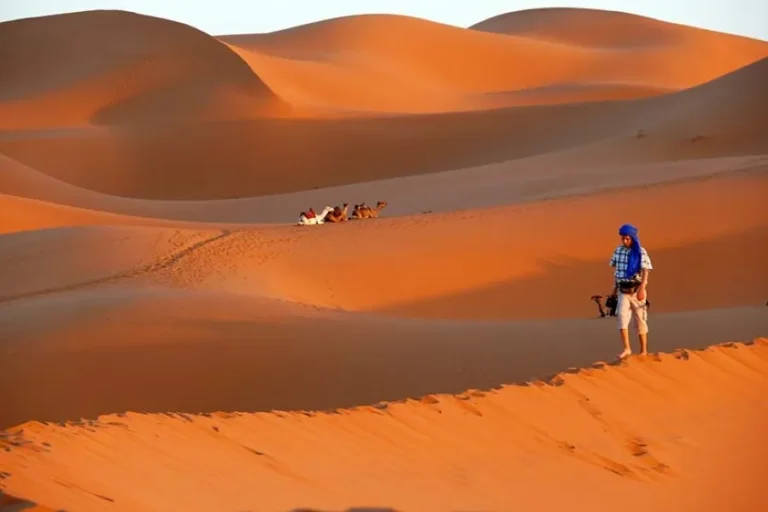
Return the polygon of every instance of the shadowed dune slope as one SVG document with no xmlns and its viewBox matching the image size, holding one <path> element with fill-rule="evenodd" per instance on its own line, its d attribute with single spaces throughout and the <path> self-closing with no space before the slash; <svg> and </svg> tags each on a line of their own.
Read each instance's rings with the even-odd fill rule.
<svg viewBox="0 0 768 512">
<path fill-rule="evenodd" d="M 149 127 L 112 133 L 81 131 L 46 135 L 20 134 L 0 139 L 0 153 L 66 182 L 85 188 L 114 195 L 152 199 L 221 199 L 263 195 L 468 167 L 546 152 L 599 139 L 633 127 L 631 104 L 590 104 L 570 107 L 540 107 L 548 110 L 516 109 L 466 114 L 397 117 L 382 119 L 324 119 L 261 120 Z"/>
<path fill-rule="evenodd" d="M 694 88 L 671 95 L 642 100 L 504 109 L 484 112 L 363 119 L 311 120 L 256 120 L 236 122 L 149 127 L 118 134 L 85 131 L 46 136 L 22 135 L 0 139 L 0 152 L 63 181 L 113 195 L 159 199 L 219 199 L 279 193 L 476 166 L 604 142 L 599 151 L 589 150 L 578 157 L 596 162 L 619 153 L 621 162 L 671 160 L 705 157 L 764 154 L 768 149 L 767 100 L 760 86 L 768 75 L 768 57 L 730 74 Z"/>
<path fill-rule="evenodd" d="M 121 11 L 87 11 L 0 23 L 0 59 L 3 63 L 3 79 L 0 83 L 0 129 L 4 130 L 182 120 L 188 121 L 250 117 L 280 112 L 286 107 L 238 56 L 214 38 L 192 27 L 168 20 Z"/>
<path fill-rule="evenodd" d="M 653 158 L 649 153 L 634 147 L 649 144 L 649 138 L 616 140 L 607 148 L 600 144 L 501 163 L 452 171 L 308 190 L 294 193 L 226 200 L 180 201 L 148 200 L 112 196 L 77 187 L 58 180 L 0 154 L 0 193 L 69 206 L 130 216 L 129 223 L 149 225 L 143 220 L 149 218 L 187 222 L 240 224 L 273 223 L 294 223 L 297 212 L 307 209 L 307 205 L 336 204 L 366 200 L 371 204 L 384 197 L 390 202 L 383 214 L 387 217 L 499 206 L 640 186 L 685 181 L 734 173 L 759 173 L 768 170 L 768 155 L 633 163 L 624 163 L 621 150 L 635 153 L 634 159 Z M 87 223 L 109 223 L 110 216 L 88 216 L 88 220 L 69 217 L 71 224 L 63 224 L 59 218 L 45 214 L 38 216 L 37 227 L 49 227 Z M 18 226 L 27 225 L 23 216 L 11 214 L 7 220 L 18 219 Z M 423 190 L 440 190 L 441 194 L 424 194 Z M 50 206 L 41 205 L 45 213 Z"/>
<path fill-rule="evenodd" d="M 568 150 L 561 155 L 564 161 L 571 165 L 591 163 L 598 164 L 623 164 L 629 161 L 638 163 L 670 160 L 720 157 L 738 155 L 768 155 L 768 96 L 763 92 L 764 84 L 768 83 L 768 58 L 764 58 L 735 72 L 683 92 L 637 102 L 637 106 L 644 105 L 647 110 L 639 110 L 633 121 L 636 128 L 630 137 L 621 136 L 609 138 Z"/>
<path fill-rule="evenodd" d="M 419 399 L 319 413 L 300 412 L 184 414 L 110 414 L 97 419 L 56 424 L 29 422 L 3 433 L 0 469 L 9 471 L 3 485 L 8 492 L 56 509 L 88 511 L 161 508 L 191 510 L 342 510 L 353 505 L 378 506 L 377 510 L 510 510 L 517 507 L 644 511 L 661 507 L 686 512 L 729 509 L 758 510 L 768 497 L 758 478 L 765 470 L 763 433 L 768 426 L 768 412 L 764 398 L 768 390 L 768 339 L 725 344 L 698 351 L 684 350 L 611 366 L 602 365 L 560 374 L 549 380 L 453 395 L 427 395 Z M 521 477 L 510 480 L 510 471 Z"/>
<path fill-rule="evenodd" d="M 768 56 L 736 71 L 701 85 L 688 91 L 658 99 L 657 105 L 661 112 L 666 105 L 668 117 L 664 118 L 660 116 L 649 123 L 649 129 L 666 134 L 680 134 L 684 127 L 688 127 L 688 134 L 694 134 L 718 136 L 723 135 L 728 137 L 728 142 L 735 144 L 739 141 L 752 144 L 753 151 L 762 150 L 768 153 L 768 96 L 764 93 L 768 78 Z"/>
</svg>

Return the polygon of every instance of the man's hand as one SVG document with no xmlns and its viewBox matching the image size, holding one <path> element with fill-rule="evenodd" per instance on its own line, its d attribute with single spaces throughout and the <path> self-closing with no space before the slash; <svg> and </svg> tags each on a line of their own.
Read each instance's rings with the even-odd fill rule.
<svg viewBox="0 0 768 512">
<path fill-rule="evenodd" d="M 641 285 L 638 289 L 637 294 L 636 293 L 638 300 L 643 301 L 646 299 L 646 290 L 645 285 Z"/>
</svg>

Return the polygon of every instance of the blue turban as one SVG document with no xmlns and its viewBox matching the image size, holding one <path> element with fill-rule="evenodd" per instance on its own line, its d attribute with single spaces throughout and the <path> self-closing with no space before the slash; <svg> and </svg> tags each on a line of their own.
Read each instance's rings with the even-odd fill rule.
<svg viewBox="0 0 768 512">
<path fill-rule="evenodd" d="M 625 224 L 620 227 L 619 232 L 619 236 L 629 236 L 633 242 L 631 247 L 626 270 L 624 277 L 628 279 L 631 278 L 640 271 L 641 265 L 641 246 L 639 241 L 637 228 L 630 224 Z"/>
</svg>

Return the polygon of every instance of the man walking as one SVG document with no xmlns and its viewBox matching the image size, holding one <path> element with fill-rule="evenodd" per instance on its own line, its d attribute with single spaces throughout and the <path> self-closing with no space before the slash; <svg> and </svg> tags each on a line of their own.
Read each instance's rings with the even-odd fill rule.
<svg viewBox="0 0 768 512">
<path fill-rule="evenodd" d="M 637 228 L 630 224 L 626 224 L 620 227 L 619 232 L 621 243 L 615 250 L 610 262 L 610 266 L 614 267 L 614 294 L 618 294 L 617 321 L 624 349 L 618 358 L 623 359 L 632 353 L 630 346 L 628 329 L 631 318 L 633 319 L 639 338 L 641 349 L 641 355 L 647 355 L 647 346 L 648 326 L 647 321 L 648 313 L 646 288 L 650 271 L 653 267 L 646 250 L 640 244 Z"/>
</svg>

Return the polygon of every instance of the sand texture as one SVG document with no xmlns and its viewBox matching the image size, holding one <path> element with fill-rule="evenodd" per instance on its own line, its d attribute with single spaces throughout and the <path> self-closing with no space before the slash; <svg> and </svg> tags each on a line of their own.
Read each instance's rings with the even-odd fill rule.
<svg viewBox="0 0 768 512">
<path fill-rule="evenodd" d="M 336 18 L 265 34 L 210 35 L 184 24 L 123 11 L 93 11 L 0 22 L 0 511 L 203 511 L 360 512 L 566 510 L 762 511 L 768 509 L 768 492 L 762 483 L 768 464 L 768 271 L 768 42 L 616 12 L 557 8 L 509 12 L 466 28 L 387 14 Z M 649 285 L 650 354 L 617 361 L 621 348 L 615 318 L 601 318 L 590 296 L 611 291 L 609 260 L 625 222 L 635 223 L 654 264 Z M 300 227 L 299 212 L 378 201 L 386 203 L 375 218 Z"/>
</svg>

